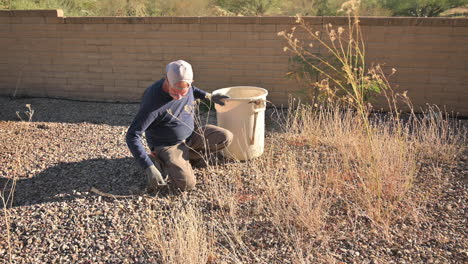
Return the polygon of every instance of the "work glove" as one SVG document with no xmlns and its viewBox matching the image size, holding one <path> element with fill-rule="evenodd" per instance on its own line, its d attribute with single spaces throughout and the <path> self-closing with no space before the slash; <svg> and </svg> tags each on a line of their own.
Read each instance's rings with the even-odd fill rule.
<svg viewBox="0 0 468 264">
<path fill-rule="evenodd" d="M 148 181 L 148 190 L 151 191 L 157 190 L 159 188 L 168 185 L 162 176 L 161 172 L 153 165 L 152 165 L 145 170 L 145 171 Z"/>
<path fill-rule="evenodd" d="M 224 100 L 228 99 L 231 97 L 226 95 L 220 94 L 207 94 L 206 98 L 210 99 L 213 102 L 222 106 L 226 105 L 225 104 Z"/>
</svg>

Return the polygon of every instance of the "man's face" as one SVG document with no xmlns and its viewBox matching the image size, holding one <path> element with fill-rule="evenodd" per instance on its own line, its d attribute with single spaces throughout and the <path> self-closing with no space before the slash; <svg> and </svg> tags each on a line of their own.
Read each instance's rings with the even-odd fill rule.
<svg viewBox="0 0 468 264">
<path fill-rule="evenodd" d="M 169 83 L 169 94 L 173 99 L 178 100 L 182 99 L 188 92 L 191 86 L 190 84 L 184 81 L 180 81 L 171 86 Z"/>
</svg>

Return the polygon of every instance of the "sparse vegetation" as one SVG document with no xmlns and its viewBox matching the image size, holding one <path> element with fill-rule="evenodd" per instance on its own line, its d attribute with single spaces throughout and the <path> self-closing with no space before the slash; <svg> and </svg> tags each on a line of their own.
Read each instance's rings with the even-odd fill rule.
<svg viewBox="0 0 468 264">
<path fill-rule="evenodd" d="M 281 123 L 282 133 L 271 133 L 264 157 L 245 163 L 240 163 L 226 171 L 218 166 L 213 166 L 202 172 L 206 181 L 205 190 L 209 202 L 223 212 L 213 212 L 205 222 L 221 222 L 224 229 L 218 230 L 228 241 L 236 260 L 258 260 L 258 254 L 244 249 L 248 234 L 255 235 L 255 231 L 243 231 L 233 226 L 241 220 L 262 218 L 273 225 L 278 243 L 294 247 L 293 259 L 300 263 L 337 261 L 326 247 L 326 242 L 320 242 L 311 249 L 314 240 L 329 241 L 340 227 L 362 225 L 388 236 L 396 222 L 416 221 L 419 214 L 417 204 L 423 202 L 414 186 L 424 160 L 432 164 L 433 175 L 423 177 L 437 177 L 438 162 L 446 163 L 464 150 L 466 135 L 466 129 L 448 121 L 448 116 L 433 108 L 428 109 L 427 114 L 420 116 L 410 113 L 404 123 L 398 108 L 397 98 L 402 99 L 410 105 L 407 94 L 394 94 L 380 66 L 366 67 L 364 46 L 356 12 L 358 7 L 356 1 L 350 1 L 343 6 L 349 8 L 350 21 L 347 30 L 342 28 L 334 29 L 332 25 L 325 27 L 329 40 L 324 40 L 299 17 L 297 21 L 302 29 L 334 56 L 339 65 L 333 65 L 304 48 L 304 43 L 295 38 L 295 27 L 291 33 L 279 32 L 290 44 L 285 50 L 290 51 L 326 79 L 315 84 L 322 93 L 328 103 L 317 101 L 316 105 L 290 104 L 290 110 Z M 371 115 L 367 94 L 371 92 L 382 92 L 388 97 L 391 114 L 380 117 Z M 179 227 L 173 227 L 169 233 L 179 234 Z M 200 233 L 195 228 L 187 233 Z M 237 249 L 247 252 L 242 257 Z M 162 236 L 158 230 L 157 235 Z"/>
<path fill-rule="evenodd" d="M 0 9 L 63 9 L 66 16 L 231 16 L 239 15 L 243 16 L 254 15 L 281 15 L 294 16 L 298 14 L 302 16 L 323 16 L 346 15 L 338 9 L 347 0 L 287 0 L 283 1 L 273 0 L 197 0 L 193 1 L 185 0 L 164 1 L 160 0 L 134 0 L 130 1 L 124 0 L 35 0 L 0 0 Z M 368 16 L 427 16 L 454 15 L 443 13 L 444 11 L 458 7 L 462 7 L 467 4 L 466 0 L 446 0 L 442 1 L 426 0 L 413 0 L 409 1 L 395 0 L 378 1 L 374 0 L 362 0 L 361 15 Z M 462 9 L 459 14 L 464 14 Z"/>
<path fill-rule="evenodd" d="M 15 189 L 17 177 L 13 176 L 12 178 L 8 180 L 4 186 L 0 186 L 0 187 L 4 188 L 0 190 L 0 198 L 2 202 L 3 219 L 5 227 L 4 235 L 3 233 L 7 248 L 7 260 L 12 264 L 13 246 L 11 236 L 11 212 L 10 208 L 14 198 Z"/>
<path fill-rule="evenodd" d="M 141 182 L 142 178 L 122 138 L 127 120 L 121 120 L 122 125 L 83 123 L 51 123 L 23 128 L 26 123 L 1 121 L 1 128 L 11 132 L 3 135 L 2 153 L 14 153 L 21 158 L 22 166 L 18 167 L 13 159 L 4 159 L 1 174 L 18 179 L 13 207 L 3 208 L 1 241 L 11 241 L 12 262 L 45 262 L 58 255 L 71 262 L 73 254 L 84 261 L 92 254 L 96 261 L 165 262 L 179 263 L 183 255 L 197 263 L 270 263 L 274 261 L 301 263 L 360 262 L 371 258 L 380 263 L 410 258 L 423 264 L 431 256 L 442 256 L 427 250 L 443 250 L 452 254 L 450 262 L 455 263 L 463 258 L 454 244 L 422 246 L 425 251 L 411 251 L 426 241 L 423 235 L 434 236 L 444 230 L 434 227 L 429 232 L 426 225 L 441 222 L 450 226 L 455 238 L 461 235 L 455 228 L 464 217 L 460 197 L 453 195 L 451 212 L 442 205 L 435 207 L 444 188 L 442 184 L 462 175 L 451 176 L 447 171 L 451 166 L 458 166 L 466 150 L 466 128 L 434 109 L 425 115 L 412 115 L 402 123 L 388 115 L 370 116 L 369 123 L 373 144 L 369 145 L 359 113 L 334 107 L 323 108 L 319 111 L 293 100 L 288 112 L 269 110 L 268 123 L 278 122 L 268 126 L 264 154 L 255 160 L 240 162 L 218 160 L 206 153 L 209 167 L 195 169 L 199 184 L 197 190 L 184 194 L 162 192 L 154 196 L 143 195 L 128 199 L 102 197 L 86 191 L 90 183 L 117 195 L 122 194 L 135 183 Z M 73 102 L 67 121 L 88 116 L 92 118 L 95 110 L 114 106 L 107 104 Z M 402 244 L 402 248 L 410 250 L 400 256 L 379 249 L 392 247 L 393 240 L 412 239 L 417 245 Z M 127 119 L 118 111 L 105 111 L 112 115 L 104 120 Z M 34 229 L 46 223 L 54 223 L 56 230 Z M 69 224 L 82 235 L 70 237 Z M 53 144 L 43 138 L 58 134 Z M 30 238 L 37 242 L 20 246 L 21 242 Z M 342 248 L 356 252 L 351 255 L 341 252 Z M 8 250 L 0 259 L 8 261 Z M 34 174 L 35 166 L 45 166 Z M 9 197 L 9 187 L 1 195 Z M 464 188 L 455 183 L 449 188 Z M 342 246 L 340 241 L 346 241 L 351 246 Z M 120 104 L 118 109 L 132 107 Z M 41 109 L 45 117 L 51 114 Z M 404 222 L 407 229 L 400 229 Z"/>
<path fill-rule="evenodd" d="M 31 104 L 27 104 L 24 106 L 28 109 L 22 113 L 26 116 L 28 122 L 31 122 L 34 114 L 34 110 L 31 108 Z M 26 121 L 23 118 L 21 113 L 19 112 L 21 111 L 16 111 L 16 115 L 20 121 Z"/>
<path fill-rule="evenodd" d="M 468 2 L 468 1 L 464 0 L 417 0 L 411 1 L 389 0 L 385 0 L 383 6 L 389 10 L 393 10 L 393 14 L 396 16 L 426 17 L 433 17 L 438 16 L 445 11 L 453 8 L 465 6 Z"/>
<path fill-rule="evenodd" d="M 333 240 L 334 232 L 352 227 L 380 233 L 389 238 L 396 223 L 420 221 L 422 217 L 418 204 L 425 203 L 425 195 L 415 183 L 418 178 L 432 179 L 440 177 L 438 173 L 440 166 L 451 162 L 465 149 L 466 129 L 451 121 L 432 109 L 430 115 L 411 116 L 405 124 L 388 116 L 371 118 L 369 123 L 372 143 L 368 142 L 361 115 L 354 111 L 342 111 L 336 107 L 324 108 L 317 112 L 310 105 L 291 105 L 289 113 L 276 120 L 282 120 L 281 131 L 269 134 L 264 155 L 257 159 L 243 163 L 213 164 L 200 171 L 202 199 L 183 206 L 183 212 L 176 210 L 162 220 L 159 211 L 156 215 L 149 210 L 150 235 L 149 248 L 157 247 L 163 251 L 164 259 L 176 260 L 180 255 L 197 253 L 205 256 L 198 263 L 210 262 L 213 258 L 223 263 L 266 261 L 260 252 L 252 251 L 249 247 L 262 232 L 273 232 L 275 237 L 271 243 L 278 245 L 277 251 L 290 246 L 289 258 L 280 258 L 287 261 L 326 263 L 337 260 L 333 255 L 333 249 L 327 248 L 327 241 Z M 193 243 L 194 249 L 203 244 L 202 250 L 194 251 L 184 243 Z M 178 208 L 187 202 L 173 202 L 172 208 Z M 256 230 L 244 227 L 244 223 L 254 223 Z M 422 166 L 427 167 L 426 174 L 421 176 Z M 205 213 L 192 215 L 202 207 Z M 213 239 L 207 244 L 207 236 Z M 169 240 L 172 246 L 167 248 Z"/>
</svg>

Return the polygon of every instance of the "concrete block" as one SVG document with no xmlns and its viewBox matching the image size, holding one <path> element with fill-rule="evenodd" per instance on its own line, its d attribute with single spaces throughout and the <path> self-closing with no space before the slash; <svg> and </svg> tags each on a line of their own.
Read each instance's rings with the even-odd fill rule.
<svg viewBox="0 0 468 264">
<path fill-rule="evenodd" d="M 230 32 L 230 39 L 233 40 L 260 40 L 263 33 L 247 32 Z"/>
<path fill-rule="evenodd" d="M 290 24 L 294 23 L 295 19 L 295 17 L 276 17 L 262 16 L 264 17 L 259 17 L 258 23 L 261 24 Z"/>
<path fill-rule="evenodd" d="M 199 24 L 200 22 L 200 17 L 172 17 L 172 23 L 177 24 Z"/>
<path fill-rule="evenodd" d="M 230 23 L 229 18 L 230 17 L 201 17 L 200 19 L 200 23 L 203 24 L 226 24 Z"/>
<path fill-rule="evenodd" d="M 172 22 L 172 17 L 148 17 L 147 19 L 146 17 L 146 22 L 150 24 L 171 24 Z"/>
<path fill-rule="evenodd" d="M 158 25 L 158 30 L 160 31 L 177 32 L 185 32 L 189 31 L 189 24 L 162 24 Z"/>
<path fill-rule="evenodd" d="M 190 24 L 188 30 L 191 32 L 214 32 L 218 31 L 218 25 L 214 24 Z"/>
<path fill-rule="evenodd" d="M 228 40 L 230 36 L 229 33 L 230 32 L 202 32 L 202 36 L 201 34 L 203 40 Z"/>
<path fill-rule="evenodd" d="M 46 22 L 45 18 L 43 17 L 22 17 L 21 19 L 23 24 L 45 24 Z"/>
<path fill-rule="evenodd" d="M 217 31 L 222 32 L 243 32 L 247 31 L 247 25 L 245 24 L 219 24 L 221 25 L 217 25 Z"/>
</svg>

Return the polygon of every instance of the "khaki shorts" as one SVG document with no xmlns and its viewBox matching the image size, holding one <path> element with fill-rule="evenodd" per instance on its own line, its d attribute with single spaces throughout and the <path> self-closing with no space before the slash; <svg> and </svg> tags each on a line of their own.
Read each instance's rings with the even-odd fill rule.
<svg viewBox="0 0 468 264">
<path fill-rule="evenodd" d="M 169 182 L 172 186 L 182 190 L 189 190 L 194 188 L 196 183 L 196 179 L 191 165 L 189 160 L 198 160 L 208 153 L 214 153 L 225 148 L 231 144 L 233 137 L 231 132 L 223 128 L 212 125 L 208 125 L 197 129 L 196 130 L 191 137 L 185 142 L 170 146 L 155 147 L 152 151 L 152 153 L 158 160 L 161 166 L 160 168 L 164 177 L 168 176 Z M 154 165 L 158 167 L 158 163 Z"/>
</svg>

